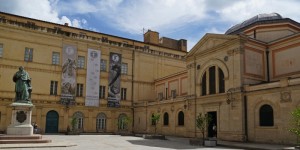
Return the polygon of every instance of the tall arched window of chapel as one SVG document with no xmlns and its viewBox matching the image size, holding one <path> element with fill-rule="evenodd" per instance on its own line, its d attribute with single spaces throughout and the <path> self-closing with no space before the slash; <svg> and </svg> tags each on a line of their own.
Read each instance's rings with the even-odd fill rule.
<svg viewBox="0 0 300 150">
<path fill-rule="evenodd" d="M 221 68 L 220 68 L 217 66 L 212 66 L 208 68 L 207 68 L 203 74 L 201 81 L 201 90 L 202 96 L 207 95 L 220 93 L 224 93 L 225 91 L 225 80 L 224 73 Z"/>
</svg>

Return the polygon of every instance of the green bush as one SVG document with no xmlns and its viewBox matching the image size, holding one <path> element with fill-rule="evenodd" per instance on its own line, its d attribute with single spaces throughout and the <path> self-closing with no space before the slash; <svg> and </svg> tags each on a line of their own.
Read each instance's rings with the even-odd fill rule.
<svg viewBox="0 0 300 150">
<path fill-rule="evenodd" d="M 292 127 L 289 129 L 289 131 L 295 134 L 296 134 L 297 137 L 300 138 L 300 109 L 299 107 L 297 108 L 291 112 L 292 117 L 291 124 Z"/>
</svg>

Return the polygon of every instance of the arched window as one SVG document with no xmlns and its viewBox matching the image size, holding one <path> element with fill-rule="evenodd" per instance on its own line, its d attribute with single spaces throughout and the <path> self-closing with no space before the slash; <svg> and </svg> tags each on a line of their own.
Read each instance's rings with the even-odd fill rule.
<svg viewBox="0 0 300 150">
<path fill-rule="evenodd" d="M 221 68 L 219 68 L 216 66 L 210 66 L 207 71 L 203 73 L 203 75 L 201 81 L 202 86 L 201 88 L 202 94 L 203 96 L 209 94 L 224 93 L 225 91 L 225 85 L 224 74 Z M 208 92 L 207 94 L 207 90 L 208 88 Z M 205 83 L 208 82 L 208 84 Z"/>
<path fill-rule="evenodd" d="M 181 110 L 178 114 L 178 125 L 180 126 L 184 126 L 184 114 Z"/>
<path fill-rule="evenodd" d="M 121 130 L 126 130 L 127 129 L 128 119 L 127 115 L 125 114 L 121 114 L 120 116 L 119 114 L 118 123 L 118 129 Z"/>
<path fill-rule="evenodd" d="M 266 104 L 262 106 L 261 107 L 259 111 L 259 116 L 260 126 L 273 126 L 274 124 L 273 108 L 269 105 Z"/>
<path fill-rule="evenodd" d="M 106 115 L 103 113 L 99 113 L 97 117 L 96 124 L 96 130 L 99 131 L 105 131 L 106 127 Z"/>
<path fill-rule="evenodd" d="M 202 79 L 202 94 L 203 96 L 206 95 L 206 72 L 204 72 Z"/>
<path fill-rule="evenodd" d="M 223 71 L 219 68 L 218 67 L 218 71 L 219 75 L 218 74 L 219 78 L 219 93 L 224 93 L 225 91 L 225 80 Z"/>
<path fill-rule="evenodd" d="M 217 67 L 213 66 L 209 68 L 209 94 L 215 94 L 216 92 L 216 76 L 215 71 L 216 69 L 215 68 Z"/>
<path fill-rule="evenodd" d="M 164 115 L 163 121 L 164 119 L 163 125 L 169 125 L 169 116 L 167 112 L 165 112 Z"/>
<path fill-rule="evenodd" d="M 78 111 L 79 112 L 75 112 L 73 116 L 74 119 L 75 117 L 77 121 L 76 122 L 75 129 L 78 129 L 83 130 L 83 120 L 84 116 L 83 113 Z"/>
</svg>

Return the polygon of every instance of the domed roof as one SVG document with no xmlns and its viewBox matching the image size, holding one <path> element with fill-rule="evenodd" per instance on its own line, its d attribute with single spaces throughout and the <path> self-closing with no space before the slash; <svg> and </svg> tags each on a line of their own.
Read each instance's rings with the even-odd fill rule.
<svg viewBox="0 0 300 150">
<path fill-rule="evenodd" d="M 257 22 L 262 21 L 275 20 L 279 19 L 283 19 L 283 18 L 280 14 L 276 13 L 271 13 L 269 14 L 260 14 L 253 17 L 247 20 L 246 20 L 243 22 L 232 27 L 225 32 L 225 34 L 230 34 L 242 28 Z"/>
</svg>

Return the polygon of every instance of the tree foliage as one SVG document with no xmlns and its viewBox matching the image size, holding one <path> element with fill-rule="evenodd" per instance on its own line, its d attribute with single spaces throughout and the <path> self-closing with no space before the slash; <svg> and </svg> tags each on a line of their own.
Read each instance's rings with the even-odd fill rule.
<svg viewBox="0 0 300 150">
<path fill-rule="evenodd" d="M 196 117 L 196 124 L 197 128 L 201 131 L 202 135 L 203 143 L 204 143 L 205 132 L 209 124 L 212 120 L 211 116 L 207 114 L 205 114 L 203 115 L 202 113 L 198 113 L 200 114 Z"/>
<path fill-rule="evenodd" d="M 297 135 L 297 137 L 300 137 L 300 107 L 297 108 L 291 112 L 292 118 L 291 123 L 292 127 L 288 130 L 291 132 Z"/>
<path fill-rule="evenodd" d="M 158 123 L 160 118 L 160 114 L 156 113 L 154 113 L 153 115 L 152 113 L 151 121 L 155 123 L 155 133 L 156 135 L 157 125 Z"/>
<path fill-rule="evenodd" d="M 70 122 L 72 129 L 72 131 L 75 131 L 76 127 L 78 123 L 78 119 L 76 117 L 72 117 Z"/>
</svg>

